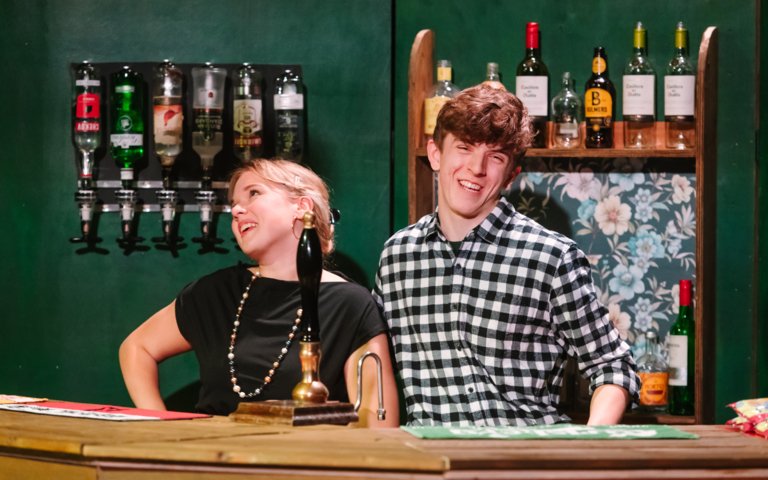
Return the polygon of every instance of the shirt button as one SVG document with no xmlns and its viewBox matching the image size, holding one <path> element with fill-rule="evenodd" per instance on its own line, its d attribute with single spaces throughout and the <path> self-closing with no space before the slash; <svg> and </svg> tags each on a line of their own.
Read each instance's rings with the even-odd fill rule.
<svg viewBox="0 0 768 480">
<path fill-rule="evenodd" d="M 470 386 L 470 387 L 467 388 L 467 393 L 469 394 L 473 394 L 475 390 L 474 388 Z"/>
<path fill-rule="evenodd" d="M 451 310 L 456 311 L 458 310 L 458 304 L 454 303 L 452 303 L 451 306 Z"/>
</svg>

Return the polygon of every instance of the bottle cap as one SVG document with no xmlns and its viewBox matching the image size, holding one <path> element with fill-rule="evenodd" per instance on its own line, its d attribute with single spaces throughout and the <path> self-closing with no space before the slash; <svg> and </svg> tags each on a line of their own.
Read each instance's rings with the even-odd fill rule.
<svg viewBox="0 0 768 480">
<path fill-rule="evenodd" d="M 692 284 L 691 280 L 680 280 L 679 285 L 680 306 L 691 306 L 691 300 Z"/>
<path fill-rule="evenodd" d="M 537 22 L 529 22 L 526 27 L 526 48 L 531 49 L 539 49 L 539 27 Z"/>
</svg>

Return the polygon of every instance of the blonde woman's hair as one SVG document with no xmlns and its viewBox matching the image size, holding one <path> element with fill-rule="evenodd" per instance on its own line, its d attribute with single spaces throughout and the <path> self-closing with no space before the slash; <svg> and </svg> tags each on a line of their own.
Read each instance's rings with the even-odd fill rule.
<svg viewBox="0 0 768 480">
<path fill-rule="evenodd" d="M 329 203 L 329 192 L 326 184 L 318 175 L 308 168 L 291 161 L 276 159 L 254 159 L 247 162 L 233 171 L 229 181 L 229 187 L 228 198 L 231 203 L 236 183 L 245 172 L 252 172 L 264 180 L 286 192 L 291 198 L 308 197 L 313 201 L 313 212 L 315 216 L 315 227 L 320 239 L 322 251 L 326 256 L 334 250 L 334 233 L 331 221 L 331 211 Z"/>
</svg>

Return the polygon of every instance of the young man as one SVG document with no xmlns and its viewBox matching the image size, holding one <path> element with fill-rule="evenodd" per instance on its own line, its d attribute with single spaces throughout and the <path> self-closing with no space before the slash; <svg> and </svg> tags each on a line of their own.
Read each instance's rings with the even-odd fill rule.
<svg viewBox="0 0 768 480">
<path fill-rule="evenodd" d="M 427 144 L 429 163 L 438 176 L 438 209 L 388 239 L 381 257 L 374 293 L 390 327 L 397 366 L 403 382 L 408 424 L 511 425 L 549 424 L 569 420 L 557 411 L 565 357 L 575 356 L 582 374 L 590 379 L 591 399 L 589 425 L 618 423 L 631 399 L 636 398 L 639 384 L 629 346 L 621 340 L 594 292 L 588 261 L 572 240 L 545 228 L 519 213 L 500 193 L 512 183 L 532 136 L 528 115 L 520 100 L 510 93 L 482 86 L 467 89 L 440 109 L 434 136 Z"/>
</svg>

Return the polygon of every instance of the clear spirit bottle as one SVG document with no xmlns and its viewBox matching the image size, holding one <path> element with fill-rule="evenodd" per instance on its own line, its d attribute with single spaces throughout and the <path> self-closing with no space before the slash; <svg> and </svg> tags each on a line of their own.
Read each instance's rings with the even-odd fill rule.
<svg viewBox="0 0 768 480">
<path fill-rule="evenodd" d="M 649 330 L 646 334 L 646 352 L 638 359 L 637 366 L 637 371 L 641 381 L 641 388 L 639 396 L 639 410 L 647 412 L 666 412 L 668 404 L 668 391 L 669 371 L 667 363 L 659 352 L 656 333 Z"/>
<path fill-rule="evenodd" d="M 552 120 L 552 143 L 555 148 L 575 148 L 581 145 L 581 126 L 583 108 L 581 100 L 577 94 L 573 89 L 573 80 L 569 72 L 564 72 L 562 78 L 561 85 L 561 89 L 551 102 Z"/>
<path fill-rule="evenodd" d="M 170 188 L 170 172 L 173 167 L 176 157 L 181 153 L 183 142 L 182 137 L 183 127 L 182 89 L 183 79 L 182 71 L 167 59 L 155 68 L 154 76 L 153 95 L 154 148 L 163 169 L 163 177 L 165 188 Z"/>
<path fill-rule="evenodd" d="M 261 74 L 251 64 L 245 63 L 237 71 L 234 79 L 233 96 L 233 148 L 235 156 L 241 161 L 245 161 L 261 156 L 263 143 L 262 130 L 263 126 Z"/>
<path fill-rule="evenodd" d="M 75 69 L 74 75 L 73 128 L 73 141 L 80 154 L 79 176 L 79 187 L 87 189 L 92 187 L 93 174 L 95 162 L 95 150 L 100 147 L 102 134 L 101 125 L 102 121 L 101 108 L 101 79 L 98 71 L 90 62 L 85 61 Z"/>
<path fill-rule="evenodd" d="M 452 83 L 452 66 L 450 60 L 438 60 L 436 69 L 437 71 L 436 82 L 431 89 L 424 101 L 424 133 L 430 137 L 433 135 L 438 115 L 441 108 L 448 100 L 457 96 L 460 90 L 457 86 Z"/>
<path fill-rule="evenodd" d="M 305 127 L 305 116 L 304 85 L 300 75 L 290 70 L 286 70 L 282 75 L 277 77 L 273 98 L 275 117 L 275 157 L 301 162 L 306 148 Z"/>
</svg>

